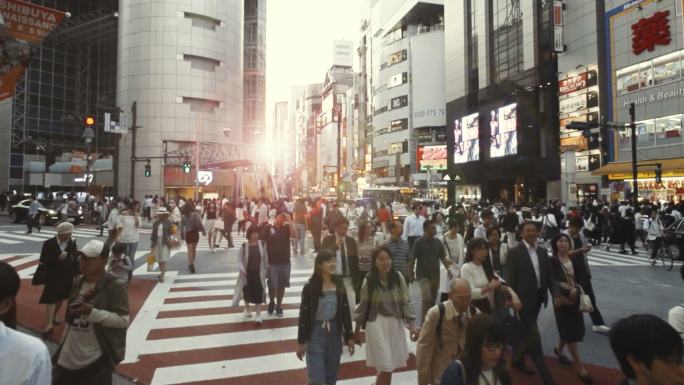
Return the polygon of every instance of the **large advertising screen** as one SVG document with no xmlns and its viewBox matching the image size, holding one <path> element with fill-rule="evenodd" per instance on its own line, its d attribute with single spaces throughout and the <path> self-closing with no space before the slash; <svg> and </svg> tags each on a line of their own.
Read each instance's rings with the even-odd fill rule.
<svg viewBox="0 0 684 385">
<path fill-rule="evenodd" d="M 428 169 L 433 170 L 447 170 L 447 150 L 446 145 L 419 145 L 417 151 L 418 168 L 420 171 L 424 171 Z"/>
<path fill-rule="evenodd" d="M 460 120 L 456 119 L 453 123 L 454 131 L 454 164 L 462 163 L 479 160 L 479 112 L 465 116 Z"/>
<path fill-rule="evenodd" d="M 513 103 L 491 111 L 489 124 L 490 130 L 490 155 L 492 158 L 512 155 L 517 153 L 517 104 Z"/>
</svg>

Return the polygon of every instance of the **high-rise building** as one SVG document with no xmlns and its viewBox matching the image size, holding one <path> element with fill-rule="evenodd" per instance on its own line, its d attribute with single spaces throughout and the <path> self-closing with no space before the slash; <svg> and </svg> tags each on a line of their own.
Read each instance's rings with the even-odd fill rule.
<svg viewBox="0 0 684 385">
<path fill-rule="evenodd" d="M 444 158 L 428 165 L 421 163 L 420 155 L 426 145 L 435 149 L 438 157 L 445 152 L 436 146 L 445 146 L 445 127 L 446 121 L 444 93 L 444 43 L 443 2 L 407 0 L 403 1 L 377 0 L 367 2 L 362 23 L 362 43 L 359 48 L 362 86 L 364 97 L 358 101 L 365 106 L 366 113 L 359 109 L 360 118 L 366 127 L 372 119 L 372 137 L 366 136 L 366 143 L 372 143 L 372 172 L 368 181 L 373 185 L 384 185 L 421 186 L 424 195 L 441 195 L 447 193 L 439 190 L 428 192 L 427 178 L 430 173 L 439 180 L 439 172 L 443 172 Z"/>
<path fill-rule="evenodd" d="M 319 116 L 322 108 L 321 103 L 321 93 L 323 85 L 320 83 L 306 85 L 304 92 L 304 103 L 305 137 L 303 164 L 303 168 L 300 174 L 300 184 L 307 187 L 307 192 L 311 192 L 315 191 L 314 186 L 317 186 L 318 182 L 317 167 L 318 169 L 318 153 L 317 149 L 318 139 L 318 133 L 320 126 Z"/>
<path fill-rule="evenodd" d="M 560 198 L 560 174 L 557 90 L 557 65 L 554 47 L 553 2 L 497 0 L 485 2 L 477 0 L 455 0 L 445 2 L 445 74 L 447 109 L 448 171 L 450 181 L 449 200 L 484 197 L 496 201 L 519 202 L 549 198 Z"/>
<path fill-rule="evenodd" d="M 188 190 L 195 184 L 176 181 L 170 167 L 162 168 L 162 158 L 151 159 L 153 172 L 151 177 L 144 176 L 142 171 L 144 164 L 137 161 L 131 168 L 131 140 L 135 140 L 135 156 L 162 157 L 165 151 L 190 145 L 204 146 L 208 142 L 228 143 L 241 142 L 242 113 L 241 109 L 243 76 L 242 67 L 242 0 L 222 0 L 188 4 L 180 0 L 173 0 L 164 2 L 121 0 L 119 6 L 119 49 L 117 79 L 117 105 L 125 109 L 137 102 L 137 126 L 134 139 L 125 137 L 121 140 L 119 187 L 128 192 L 130 180 L 135 183 L 134 196 L 139 197 L 145 194 L 156 194 L 173 188 L 175 195 L 192 196 Z M 231 137 L 224 135 L 223 129 L 231 129 Z"/>
<path fill-rule="evenodd" d="M 293 156 L 293 144 L 291 133 L 289 118 L 288 101 L 276 102 L 273 114 L 273 149 L 275 160 L 275 173 L 280 176 L 284 176 L 291 172 L 291 164 Z"/>
<path fill-rule="evenodd" d="M 255 143 L 266 137 L 265 118 L 266 45 L 266 0 L 244 0 L 244 92 L 243 107 L 244 113 L 242 138 L 245 143 Z"/>
</svg>

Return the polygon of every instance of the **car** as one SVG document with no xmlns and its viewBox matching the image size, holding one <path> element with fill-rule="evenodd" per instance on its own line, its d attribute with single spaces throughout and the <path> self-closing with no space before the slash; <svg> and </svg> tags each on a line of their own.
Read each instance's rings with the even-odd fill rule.
<svg viewBox="0 0 684 385">
<path fill-rule="evenodd" d="M 672 223 L 663 233 L 663 240 L 665 245 L 667 246 L 674 257 L 675 260 L 684 260 L 684 217 Z"/>
<path fill-rule="evenodd" d="M 38 200 L 44 206 L 39 209 L 38 223 L 42 226 L 59 222 L 60 218 L 58 211 L 57 211 L 61 203 L 57 201 L 47 200 Z M 24 199 L 10 208 L 9 215 L 9 220 L 13 223 L 18 223 L 25 222 L 28 215 L 29 208 L 31 201 L 30 199 Z M 83 220 L 83 215 L 82 210 L 79 208 L 75 210 L 69 210 L 68 215 L 68 221 L 72 222 L 76 225 L 79 225 Z"/>
<path fill-rule="evenodd" d="M 413 213 L 407 206 L 401 203 L 395 203 L 391 205 L 392 220 L 396 220 L 401 222 L 402 224 L 406 218 L 407 217 Z"/>
</svg>

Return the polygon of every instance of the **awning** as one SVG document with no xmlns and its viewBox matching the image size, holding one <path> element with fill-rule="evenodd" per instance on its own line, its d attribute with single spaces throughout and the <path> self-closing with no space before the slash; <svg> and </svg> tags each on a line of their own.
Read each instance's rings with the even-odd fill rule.
<svg viewBox="0 0 684 385">
<path fill-rule="evenodd" d="M 684 158 L 671 158 L 669 159 L 658 159 L 638 161 L 638 178 L 651 178 L 655 177 L 655 164 L 660 163 L 663 177 L 667 177 L 684 176 Z M 632 179 L 632 162 L 611 162 L 591 172 L 592 175 L 607 175 L 610 179 L 615 180 Z"/>
</svg>

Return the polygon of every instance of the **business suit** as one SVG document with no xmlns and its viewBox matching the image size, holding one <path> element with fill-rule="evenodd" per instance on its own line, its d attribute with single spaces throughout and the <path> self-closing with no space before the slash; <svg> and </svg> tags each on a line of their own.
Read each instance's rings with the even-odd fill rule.
<svg viewBox="0 0 684 385">
<path fill-rule="evenodd" d="M 525 354 L 530 354 L 536 367 L 539 372 L 544 384 L 555 384 L 543 357 L 540 337 L 537 325 L 537 319 L 542 305 L 546 306 L 549 301 L 549 291 L 553 294 L 553 298 L 557 297 L 557 284 L 554 277 L 548 255 L 545 249 L 535 245 L 534 249 L 538 257 L 539 275 L 538 279 L 530 253 L 527 248 L 527 243 L 523 241 L 515 247 L 509 250 L 506 263 L 506 277 L 511 287 L 517 294 L 522 304 L 522 308 L 519 312 L 520 324 L 519 334 L 513 338 L 514 346 L 516 350 L 512 361 L 517 364 L 523 364 Z"/>
<path fill-rule="evenodd" d="M 342 261 L 346 259 L 348 268 L 347 275 L 339 275 L 347 290 L 348 298 L 351 306 L 356 305 L 356 301 L 363 279 L 360 275 L 358 257 L 358 248 L 355 240 L 349 236 L 345 236 L 344 241 L 344 246 L 337 262 L 340 267 L 342 267 Z M 338 247 L 336 243 L 337 235 L 333 234 L 325 237 L 322 242 L 321 249 L 331 251 L 337 255 Z"/>
</svg>

